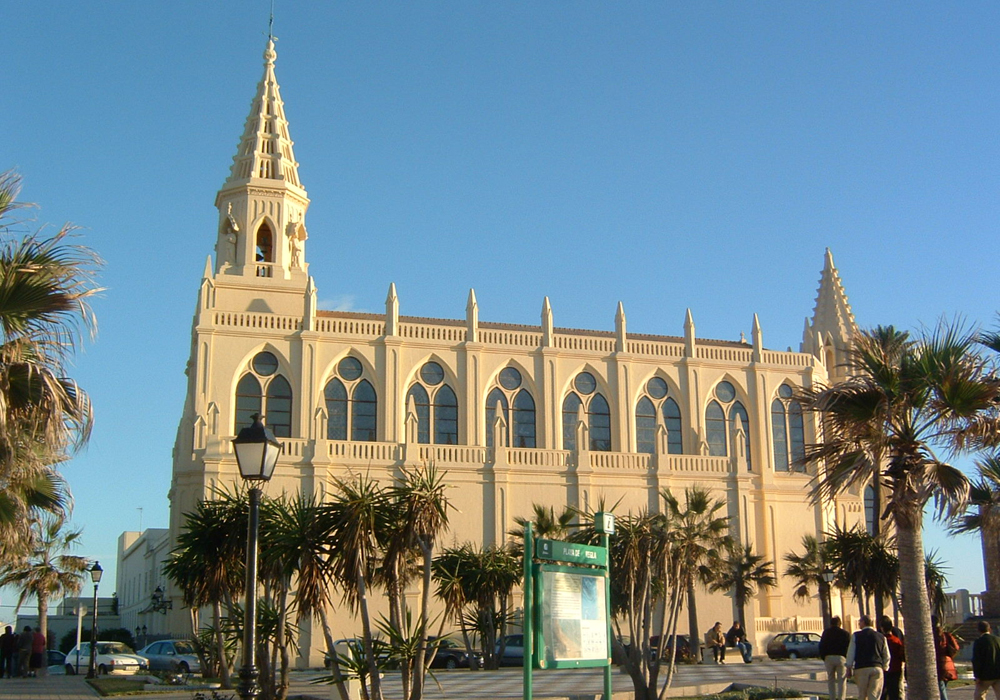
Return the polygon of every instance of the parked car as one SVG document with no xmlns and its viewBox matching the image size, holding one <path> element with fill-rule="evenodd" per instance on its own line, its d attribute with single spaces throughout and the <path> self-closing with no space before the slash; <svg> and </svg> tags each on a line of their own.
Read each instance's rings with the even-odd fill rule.
<svg viewBox="0 0 1000 700">
<path fill-rule="evenodd" d="M 767 656 L 772 659 L 787 658 L 791 659 L 802 658 L 819 657 L 819 650 L 820 634 L 798 632 L 796 633 L 780 633 L 768 642 L 766 650 Z"/>
<path fill-rule="evenodd" d="M 57 650 L 51 650 L 47 650 L 47 673 L 50 675 L 61 675 L 65 673 L 65 654 Z"/>
<path fill-rule="evenodd" d="M 500 660 L 500 665 L 522 666 L 524 662 L 524 634 L 515 634 L 513 635 L 507 635 L 496 643 L 495 653 L 500 655 L 502 646 L 503 650 Z"/>
<path fill-rule="evenodd" d="M 667 647 L 662 651 L 661 658 L 668 661 L 670 650 L 674 650 L 676 662 L 688 662 L 692 660 L 689 637 L 688 635 L 671 635 L 668 639 Z M 650 646 L 651 654 L 655 659 L 655 654 L 660 652 L 660 638 L 658 635 L 650 638 Z M 703 646 L 699 639 L 699 648 Z"/>
<path fill-rule="evenodd" d="M 476 652 L 470 657 L 465 648 L 457 642 L 448 638 L 437 639 L 431 636 L 427 642 L 438 644 L 436 653 L 431 663 L 431 668 L 446 668 L 450 669 L 461 668 L 468 668 L 471 664 L 474 669 L 482 666 L 482 655 Z"/>
<path fill-rule="evenodd" d="M 200 661 L 193 641 L 178 639 L 176 640 L 162 640 L 151 643 L 137 653 L 147 658 L 150 670 L 159 670 L 185 674 L 192 673 L 197 673 L 201 672 Z"/>
<path fill-rule="evenodd" d="M 98 674 L 134 674 L 148 670 L 148 663 L 146 658 L 138 655 L 124 643 L 115 641 L 97 641 L 96 646 L 96 654 L 95 661 Z M 81 672 L 89 668 L 91 643 L 85 642 L 72 648 L 66 656 L 64 661 L 67 674 L 71 675 L 76 673 L 76 667 L 80 668 Z"/>
</svg>

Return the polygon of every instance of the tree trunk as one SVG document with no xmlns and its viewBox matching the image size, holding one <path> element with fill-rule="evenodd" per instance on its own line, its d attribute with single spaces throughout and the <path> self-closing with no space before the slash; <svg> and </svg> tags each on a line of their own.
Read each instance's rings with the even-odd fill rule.
<svg viewBox="0 0 1000 700">
<path fill-rule="evenodd" d="M 980 533 L 982 542 L 986 589 L 982 595 L 983 617 L 994 618 L 1000 617 L 1000 528 L 994 525 L 985 525 Z"/>
<path fill-rule="evenodd" d="M 212 605 L 213 624 L 215 633 L 216 649 L 219 667 L 221 687 L 224 689 L 232 689 L 233 687 L 230 669 L 226 655 L 225 644 L 224 638 L 221 626 L 221 601 L 215 600 Z"/>
<path fill-rule="evenodd" d="M 920 517 L 922 508 L 911 514 L 895 514 L 897 548 L 900 571 L 900 586 L 903 618 L 906 630 L 905 641 L 905 651 L 907 662 L 907 696 L 924 700 L 939 700 L 936 659 L 925 576 L 924 557 Z"/>
<path fill-rule="evenodd" d="M 319 612 L 320 620 L 327 649 L 327 654 L 331 661 L 331 670 L 334 678 L 342 678 L 343 676 L 340 667 L 339 660 L 337 656 L 334 641 L 329 626 L 325 606 L 321 606 Z M 342 682 L 335 684 L 339 693 L 341 700 L 351 700 L 346 684 Z"/>
<path fill-rule="evenodd" d="M 358 598 L 363 630 L 363 641 L 367 665 L 369 670 L 371 691 L 370 696 L 372 700 L 382 700 L 381 685 L 379 675 L 378 661 L 375 656 L 372 641 L 372 632 L 367 597 L 366 579 L 363 572 L 358 572 L 356 583 L 358 591 Z"/>
<path fill-rule="evenodd" d="M 700 653 L 701 635 L 698 629 L 698 624 L 695 597 L 695 587 L 693 579 L 687 582 L 687 597 L 688 607 L 689 629 L 690 638 L 689 643 L 692 656 L 696 663 L 701 663 Z"/>
<path fill-rule="evenodd" d="M 48 627 L 47 623 L 48 607 L 48 595 L 43 591 L 37 592 L 37 603 L 39 619 L 39 629 L 44 636 L 46 641 L 46 650 L 48 647 Z M 47 675 L 47 662 L 44 658 L 42 665 L 37 671 L 37 675 L 42 677 Z"/>
<path fill-rule="evenodd" d="M 422 538 L 417 539 L 423 555 L 423 588 L 421 598 L 420 616 L 418 628 L 421 637 L 413 669 L 413 675 L 410 700 L 421 700 L 424 685 L 427 655 L 427 633 L 429 621 L 430 592 L 432 581 L 432 575 L 433 543 Z"/>
</svg>

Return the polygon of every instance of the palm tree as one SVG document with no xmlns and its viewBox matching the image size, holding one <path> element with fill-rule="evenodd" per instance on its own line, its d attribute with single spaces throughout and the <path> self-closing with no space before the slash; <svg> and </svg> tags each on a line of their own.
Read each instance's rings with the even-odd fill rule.
<svg viewBox="0 0 1000 700">
<path fill-rule="evenodd" d="M 824 627 L 828 626 L 832 612 L 829 607 L 829 596 L 830 586 L 823 577 L 824 573 L 831 568 L 827 544 L 819 542 L 816 537 L 806 533 L 802 538 L 803 553 L 788 552 L 783 556 L 787 566 L 784 575 L 794 579 L 795 589 L 792 596 L 797 600 L 807 601 L 812 598 L 812 587 L 816 586 L 819 594 Z"/>
<path fill-rule="evenodd" d="M 223 626 L 222 605 L 226 604 L 230 621 L 236 619 L 235 601 L 242 593 L 244 585 L 244 570 L 247 527 L 247 508 L 244 495 L 219 492 L 217 499 L 199 502 L 194 511 L 185 514 L 183 527 L 177 539 L 177 544 L 164 566 L 164 574 L 181 589 L 185 604 L 194 611 L 199 607 L 209 605 L 212 609 L 212 627 L 215 632 L 215 655 L 218 661 L 220 677 L 224 688 L 232 688 L 231 672 L 228 661 Z M 196 624 L 197 616 L 192 613 L 192 624 Z M 196 637 L 198 630 L 192 629 Z"/>
<path fill-rule="evenodd" d="M 86 301 L 100 290 L 93 285 L 94 274 L 101 261 L 91 250 L 68 243 L 72 228 L 68 224 L 52 235 L 29 231 L 14 214 L 28 205 L 17 202 L 21 181 L 15 172 L 0 173 L 0 480 L 4 485 L 0 500 L 0 564 L 29 552 L 30 523 L 45 511 L 64 518 L 69 502 L 68 489 L 54 468 L 66 452 L 83 444 L 89 437 L 92 415 L 88 397 L 63 370 L 83 330 L 92 331 L 97 327 Z"/>
<path fill-rule="evenodd" d="M 565 506 L 557 516 L 553 507 L 533 502 L 533 517 L 531 521 L 535 537 L 554 539 L 567 539 L 571 531 L 573 521 L 578 515 L 576 510 L 569 506 Z M 521 516 L 517 516 L 513 519 L 517 527 L 508 531 L 509 535 L 522 542 L 524 538 L 524 527 L 530 520 Z"/>
<path fill-rule="evenodd" d="M 818 387 L 800 392 L 800 399 L 811 410 L 821 413 L 824 431 L 820 443 L 808 448 L 804 463 L 819 465 L 819 476 L 812 495 L 815 501 L 826 502 L 852 487 L 861 488 L 875 479 L 883 480 L 887 513 L 894 523 L 899 561 L 903 617 L 908 631 L 906 639 L 911 686 L 916 697 L 938 699 L 935 661 L 925 580 L 922 523 L 923 512 L 927 502 L 934 498 L 940 514 L 952 515 L 967 501 L 969 486 L 964 474 L 938 456 L 935 449 L 952 450 L 972 419 L 994 410 L 1000 397 L 1000 382 L 979 354 L 973 337 L 947 326 L 916 341 L 890 326 L 858 333 L 850 360 L 851 377 L 830 387 Z"/>
<path fill-rule="evenodd" d="M 758 590 L 776 587 L 777 581 L 772 563 L 763 556 L 754 554 L 751 542 L 744 545 L 732 543 L 724 551 L 722 556 L 713 568 L 715 576 L 709 585 L 709 591 L 722 591 L 731 593 L 738 612 L 738 619 L 742 628 L 746 630 L 745 611 L 746 602 L 754 596 Z"/>
<path fill-rule="evenodd" d="M 943 620 L 946 614 L 948 602 L 945 590 L 947 583 L 946 567 L 938 556 L 936 550 L 932 550 L 925 556 L 925 578 L 928 599 L 932 614 Z"/>
<path fill-rule="evenodd" d="M 66 522 L 59 517 L 49 516 L 31 523 L 32 551 L 26 562 L 0 571 L 0 586 L 10 585 L 20 589 L 17 605 L 18 610 L 30 597 L 36 598 L 40 630 L 47 640 L 48 629 L 47 625 L 48 603 L 50 599 L 59 598 L 79 592 L 88 561 L 84 558 L 66 552 L 79 544 L 82 531 L 65 529 Z"/>
<path fill-rule="evenodd" d="M 982 541 L 986 579 L 986 594 L 983 598 L 983 614 L 988 617 L 994 617 L 1000 614 L 1000 452 L 996 452 L 977 463 L 978 477 L 971 486 L 969 504 L 977 508 L 976 512 L 967 512 L 952 522 L 951 531 L 955 533 L 979 533 Z"/>
<path fill-rule="evenodd" d="M 666 513 L 670 522 L 674 554 L 681 563 L 679 584 L 687 594 L 691 654 L 697 657 L 701 637 L 698 624 L 696 602 L 696 583 L 701 582 L 706 585 L 714 578 L 708 562 L 716 560 L 728 545 L 728 517 L 725 512 L 725 502 L 712 497 L 708 491 L 699 487 L 692 487 L 685 490 L 685 502 L 684 507 L 666 488 L 660 493 L 666 504 Z"/>
</svg>

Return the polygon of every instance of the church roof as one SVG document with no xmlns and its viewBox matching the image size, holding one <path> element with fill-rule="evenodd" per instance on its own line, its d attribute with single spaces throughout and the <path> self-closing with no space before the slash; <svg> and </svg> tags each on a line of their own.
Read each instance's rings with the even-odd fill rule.
<svg viewBox="0 0 1000 700">
<path fill-rule="evenodd" d="M 264 73 L 259 83 L 231 169 L 227 184 L 252 178 L 276 180 L 301 188 L 297 170 L 298 164 L 294 157 L 290 136 L 274 68 L 276 57 L 273 39 L 269 39 L 264 55 Z"/>
</svg>

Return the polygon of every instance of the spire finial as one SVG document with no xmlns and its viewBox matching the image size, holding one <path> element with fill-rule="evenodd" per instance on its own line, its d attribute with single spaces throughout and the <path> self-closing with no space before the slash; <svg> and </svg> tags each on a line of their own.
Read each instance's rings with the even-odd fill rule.
<svg viewBox="0 0 1000 700">
<path fill-rule="evenodd" d="M 271 43 L 273 43 L 273 30 L 274 8 L 274 0 L 271 0 L 270 7 L 269 21 L 268 32 L 268 36 Z"/>
</svg>

